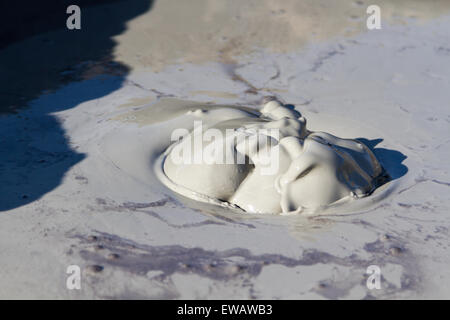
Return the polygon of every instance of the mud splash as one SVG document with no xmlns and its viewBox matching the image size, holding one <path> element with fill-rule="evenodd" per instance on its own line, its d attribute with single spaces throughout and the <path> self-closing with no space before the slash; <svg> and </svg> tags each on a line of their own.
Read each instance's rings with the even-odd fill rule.
<svg viewBox="0 0 450 320">
<path fill-rule="evenodd" d="M 195 128 L 183 136 L 177 142 L 171 144 L 157 160 L 155 167 L 157 177 L 171 190 L 188 198 L 250 213 L 289 214 L 312 214 L 321 213 L 326 209 L 348 204 L 370 195 L 379 187 L 390 179 L 370 149 L 360 141 L 340 138 L 328 133 L 311 131 L 306 128 L 306 119 L 300 113 L 290 106 L 273 99 L 267 99 L 259 110 L 239 106 L 231 107 L 212 105 L 201 106 L 193 104 L 169 103 L 154 121 L 168 119 L 169 114 L 179 116 L 184 114 L 187 122 L 194 120 L 202 120 L 204 125 L 201 129 Z M 231 161 L 221 161 L 224 154 L 231 155 Z"/>
</svg>

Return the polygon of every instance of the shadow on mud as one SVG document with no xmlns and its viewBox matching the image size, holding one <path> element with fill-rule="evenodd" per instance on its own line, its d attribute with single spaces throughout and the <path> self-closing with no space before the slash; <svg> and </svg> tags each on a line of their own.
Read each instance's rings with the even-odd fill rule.
<svg viewBox="0 0 450 320">
<path fill-rule="evenodd" d="M 383 167 L 387 172 L 392 180 L 398 179 L 403 176 L 408 172 L 408 169 L 402 162 L 408 157 L 402 153 L 398 151 L 384 148 L 375 147 L 384 140 L 382 139 L 374 139 L 370 140 L 365 138 L 358 138 L 355 140 L 358 140 L 366 145 L 375 155 L 380 162 Z"/>
<path fill-rule="evenodd" d="M 71 167 L 85 158 L 84 154 L 78 152 L 71 147 L 60 122 L 53 113 L 73 108 L 81 103 L 108 95 L 121 87 L 130 68 L 123 64 L 113 61 L 113 51 L 116 44 L 113 38 L 125 31 L 127 22 L 151 9 L 153 0 L 102 0 L 98 1 L 82 0 L 77 2 L 81 9 L 81 30 L 67 30 L 66 25 L 66 8 L 72 2 L 63 0 L 47 2 L 16 2 L 4 12 L 11 12 L 2 19 L 6 26 L 0 33 L 1 44 L 0 59 L 0 137 L 0 211 L 10 210 L 32 202 L 57 187 Z M 31 109 L 26 107 L 35 106 Z"/>
</svg>

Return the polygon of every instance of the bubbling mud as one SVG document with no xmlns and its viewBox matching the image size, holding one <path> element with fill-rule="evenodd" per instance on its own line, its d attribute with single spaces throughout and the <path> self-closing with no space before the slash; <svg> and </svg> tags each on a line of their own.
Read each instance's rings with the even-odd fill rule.
<svg viewBox="0 0 450 320">
<path fill-rule="evenodd" d="M 387 180 L 388 176 L 370 149 L 358 140 L 343 139 L 325 132 L 314 132 L 307 129 L 307 121 L 299 112 L 275 99 L 266 99 L 259 111 L 236 107 L 231 109 L 218 106 L 213 109 L 216 114 L 215 121 L 207 121 L 201 129 L 195 128 L 178 139 L 159 157 L 156 166 L 157 176 L 168 188 L 184 196 L 195 200 L 232 208 L 237 208 L 249 213 L 294 214 L 310 214 L 319 212 L 323 209 L 369 196 L 372 192 Z M 201 119 L 205 110 L 197 109 L 186 113 Z M 231 154 L 232 161 L 221 161 L 218 155 Z M 209 134 L 212 129 L 216 134 L 213 140 Z M 235 161 L 240 158 L 246 161 Z"/>
</svg>

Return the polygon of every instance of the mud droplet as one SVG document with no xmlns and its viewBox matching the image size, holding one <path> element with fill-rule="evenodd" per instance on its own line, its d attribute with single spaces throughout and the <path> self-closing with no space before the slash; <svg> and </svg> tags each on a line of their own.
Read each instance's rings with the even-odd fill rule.
<svg viewBox="0 0 450 320">
<path fill-rule="evenodd" d="M 239 272 L 241 272 L 247 269 L 247 266 L 243 265 L 238 265 L 237 267 Z"/>
<path fill-rule="evenodd" d="M 86 273 L 89 274 L 97 274 L 103 271 L 104 267 L 99 265 L 90 265 L 85 268 Z"/>
<path fill-rule="evenodd" d="M 104 246 L 102 245 L 98 245 L 94 246 L 94 249 L 97 251 L 105 249 L 104 248 Z"/>
<path fill-rule="evenodd" d="M 215 263 L 212 263 L 204 265 L 202 269 L 206 272 L 212 272 L 216 269 L 217 265 Z"/>
<path fill-rule="evenodd" d="M 234 265 L 230 266 L 228 266 L 225 271 L 226 271 L 227 274 L 232 275 L 233 275 L 239 272 L 239 267 Z"/>
<path fill-rule="evenodd" d="M 115 253 L 111 253 L 107 255 L 107 259 L 110 260 L 116 260 L 120 258 L 120 255 Z"/>
<path fill-rule="evenodd" d="M 225 273 L 229 275 L 234 275 L 243 272 L 248 267 L 241 265 L 230 265 L 226 267 L 224 271 L 225 271 Z"/>
<path fill-rule="evenodd" d="M 97 241 L 98 239 L 98 237 L 94 235 L 89 235 L 87 239 L 90 241 Z"/>
<path fill-rule="evenodd" d="M 193 267 L 191 264 L 187 263 L 180 263 L 180 266 L 185 269 L 189 269 Z"/>
<path fill-rule="evenodd" d="M 402 254 L 403 253 L 403 249 L 398 247 L 393 247 L 389 249 L 389 253 L 393 256 L 398 256 Z"/>
<path fill-rule="evenodd" d="M 327 288 L 328 286 L 326 283 L 320 282 L 321 283 L 317 284 L 316 288 L 319 290 L 322 290 Z"/>
</svg>

